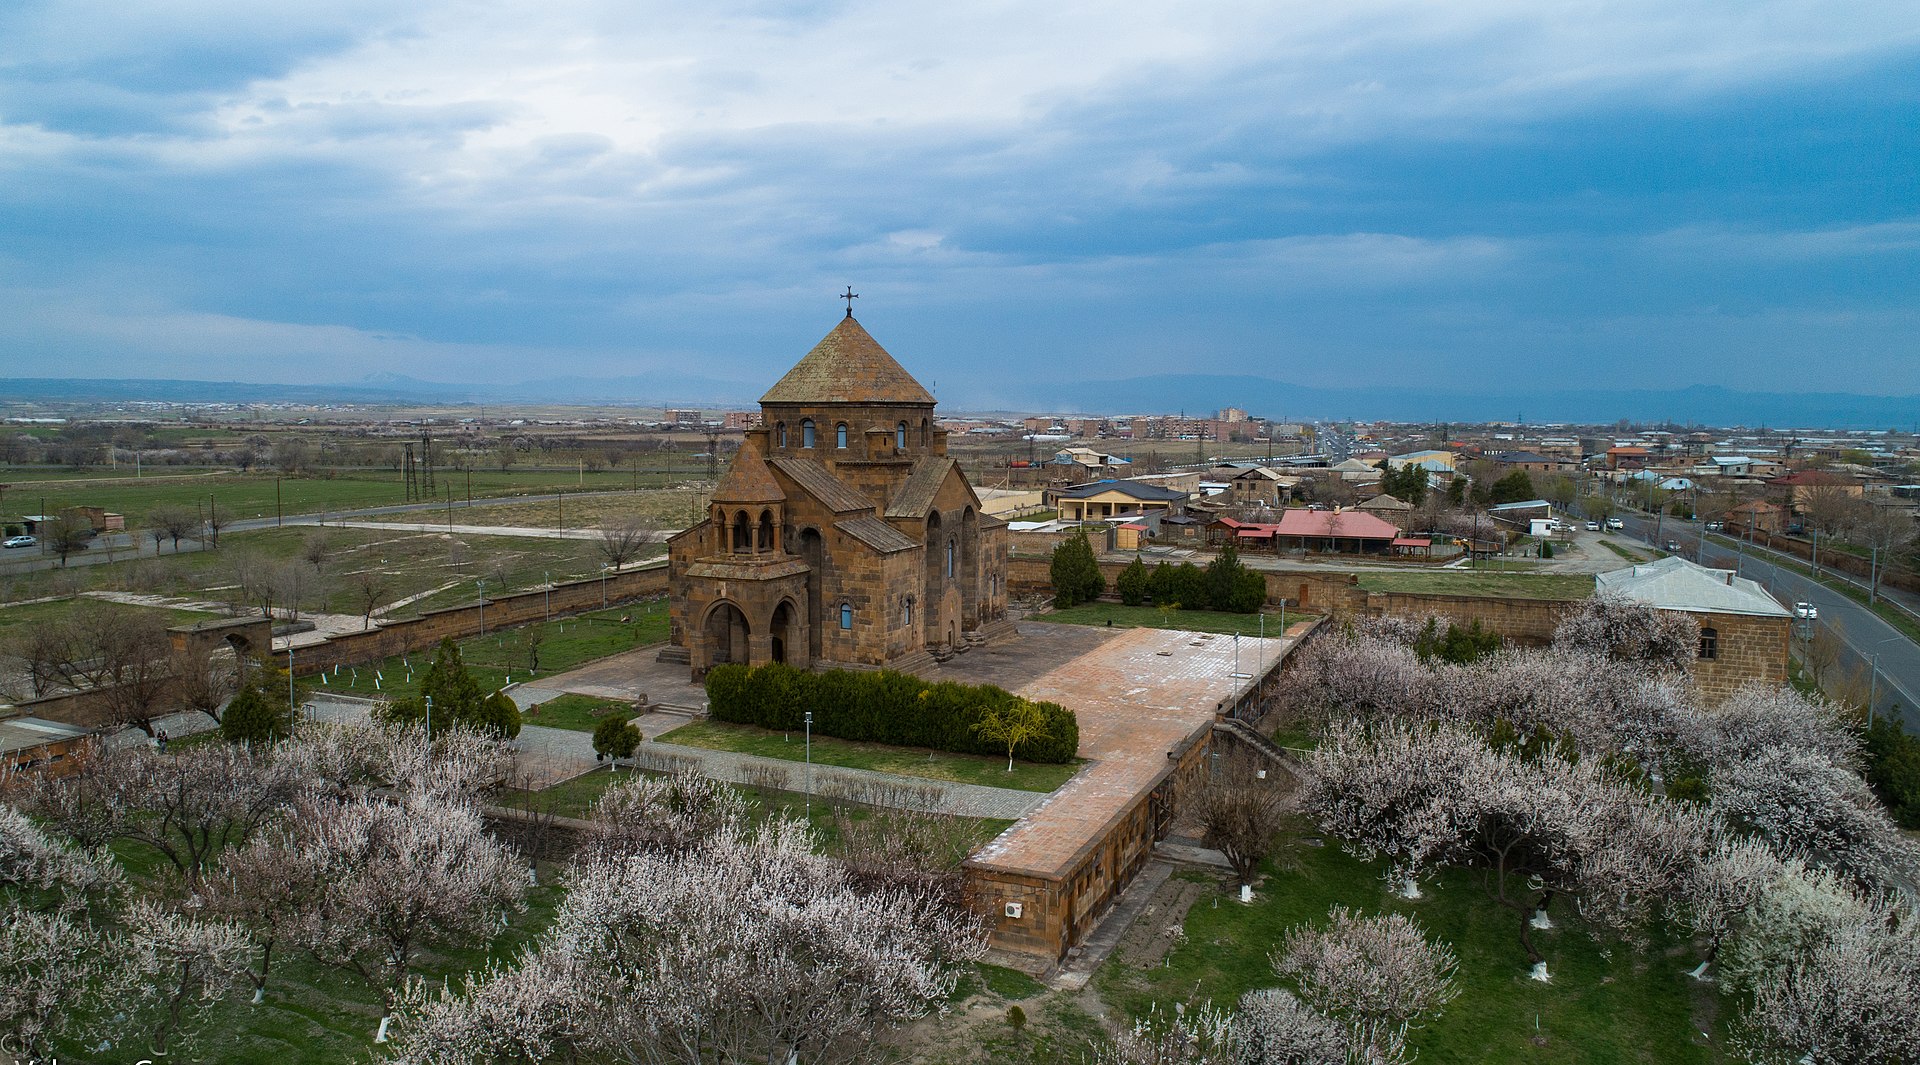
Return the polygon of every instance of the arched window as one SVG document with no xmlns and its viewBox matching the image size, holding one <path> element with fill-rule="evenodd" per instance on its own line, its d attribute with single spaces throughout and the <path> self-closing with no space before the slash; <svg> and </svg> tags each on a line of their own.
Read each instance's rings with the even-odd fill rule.
<svg viewBox="0 0 1920 1065">
<path fill-rule="evenodd" d="M 1710 660 L 1717 658 L 1717 643 L 1718 637 L 1717 630 L 1711 627 L 1703 627 L 1700 631 L 1698 649 L 1698 658 Z"/>
<path fill-rule="evenodd" d="M 776 424 L 776 429 L 777 447 L 782 448 L 787 447 L 787 429 L 783 421 Z"/>
<path fill-rule="evenodd" d="M 924 447 L 930 445 L 930 424 L 929 420 L 923 418 L 920 428 L 921 444 Z"/>
<path fill-rule="evenodd" d="M 911 626 L 913 623 L 913 616 L 914 598 L 909 595 L 904 599 L 903 620 L 903 624 Z"/>
<path fill-rule="evenodd" d="M 840 606 L 840 628 L 843 630 L 850 630 L 853 625 L 853 609 L 850 603 L 843 602 Z"/>
<path fill-rule="evenodd" d="M 902 421 L 897 424 L 895 447 L 904 451 L 906 447 L 907 423 Z"/>
<path fill-rule="evenodd" d="M 946 545 L 946 577 L 951 578 L 955 575 L 956 551 L 956 544 L 954 538 L 949 538 Z"/>
<path fill-rule="evenodd" d="M 808 418 L 801 421 L 801 447 L 809 449 L 815 447 L 815 428 L 812 419 Z"/>
<path fill-rule="evenodd" d="M 845 449 L 848 445 L 848 425 L 843 422 L 836 425 L 836 447 L 839 449 Z"/>
</svg>

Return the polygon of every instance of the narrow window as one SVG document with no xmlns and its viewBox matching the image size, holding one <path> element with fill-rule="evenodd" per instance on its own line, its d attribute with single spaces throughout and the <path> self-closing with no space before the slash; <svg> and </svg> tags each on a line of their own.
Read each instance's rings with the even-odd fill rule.
<svg viewBox="0 0 1920 1065">
<path fill-rule="evenodd" d="M 777 446 L 783 449 L 787 447 L 787 429 L 784 422 L 779 422 L 776 427 L 777 431 Z"/>
<path fill-rule="evenodd" d="M 844 423 L 838 423 L 836 427 L 836 447 L 839 449 L 845 449 L 848 445 L 848 426 Z"/>
<path fill-rule="evenodd" d="M 801 423 L 801 447 L 809 449 L 815 447 L 815 428 L 812 419 L 804 419 Z"/>
<path fill-rule="evenodd" d="M 951 537 L 946 544 L 946 577 L 953 578 L 955 571 L 955 542 Z"/>
<path fill-rule="evenodd" d="M 1698 650 L 1698 658 L 1710 660 L 1717 658 L 1717 630 L 1710 627 L 1703 627 L 1700 631 Z"/>
<path fill-rule="evenodd" d="M 913 611 L 914 601 L 912 596 L 908 596 L 904 601 L 903 620 L 903 624 L 911 626 L 913 622 Z"/>
<path fill-rule="evenodd" d="M 851 630 L 853 623 L 853 609 L 850 603 L 843 602 L 840 607 L 840 628 L 844 630 Z"/>
<path fill-rule="evenodd" d="M 896 448 L 903 451 L 906 447 L 907 424 L 902 420 L 897 426 L 896 431 Z"/>
</svg>

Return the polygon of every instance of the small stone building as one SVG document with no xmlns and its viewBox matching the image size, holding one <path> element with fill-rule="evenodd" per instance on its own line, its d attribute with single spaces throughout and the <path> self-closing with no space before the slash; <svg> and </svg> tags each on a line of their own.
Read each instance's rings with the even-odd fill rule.
<svg viewBox="0 0 1920 1065">
<path fill-rule="evenodd" d="M 1597 593 L 1615 595 L 1665 610 L 1681 611 L 1694 617 L 1701 627 L 1699 645 L 1693 675 L 1696 688 L 1709 701 L 1719 700 L 1748 682 L 1787 683 L 1791 616 L 1759 583 L 1737 576 L 1731 571 L 1704 567 L 1676 555 L 1597 576 Z"/>
<path fill-rule="evenodd" d="M 668 540 L 673 645 L 661 657 L 688 662 L 695 680 L 719 662 L 894 668 L 962 651 L 1012 627 L 1006 620 L 1006 524 L 986 515 L 964 472 L 947 453 L 946 432 L 933 424 L 934 398 L 849 315 L 761 398 L 761 426 L 750 430 L 712 496 L 708 518 Z"/>
</svg>

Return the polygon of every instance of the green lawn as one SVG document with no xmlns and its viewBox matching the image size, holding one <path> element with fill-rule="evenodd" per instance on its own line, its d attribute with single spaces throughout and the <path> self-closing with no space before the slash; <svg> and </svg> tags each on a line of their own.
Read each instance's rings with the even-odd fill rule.
<svg viewBox="0 0 1920 1065">
<path fill-rule="evenodd" d="M 567 694 L 526 709 L 523 713 L 523 723 L 591 733 L 603 719 L 610 716 L 631 717 L 634 709 L 630 703 L 583 695 Z"/>
<path fill-rule="evenodd" d="M 609 655 L 666 640 L 669 622 L 666 602 L 628 604 L 457 641 L 465 665 L 486 691 L 498 690 L 511 680 L 537 683 L 539 679 Z M 324 684 L 318 676 L 301 678 L 300 689 L 308 694 L 330 691 L 396 699 L 413 697 L 433 660 L 433 651 L 425 650 L 409 656 L 396 656 L 374 663 L 329 672 Z M 534 639 L 538 639 L 539 672 L 530 670 Z"/>
<path fill-rule="evenodd" d="M 87 599 L 70 599 L 57 601 L 0 606 L 0 638 L 23 631 L 25 627 L 66 617 L 75 610 L 90 606 L 96 610 L 154 616 L 169 626 L 182 625 L 224 616 L 203 611 L 137 606 Z"/>
<path fill-rule="evenodd" d="M 1594 578 L 1587 574 L 1487 573 L 1464 570 L 1444 570 L 1419 572 L 1376 572 L 1359 575 L 1359 586 L 1377 592 L 1566 600 L 1584 598 L 1593 594 Z"/>
<path fill-rule="evenodd" d="M 1323 921 L 1330 906 L 1343 904 L 1367 913 L 1400 912 L 1418 919 L 1430 934 L 1449 943 L 1460 959 L 1460 996 L 1411 1040 L 1421 1062 L 1433 1065 L 1686 1065 L 1730 1060 L 1700 1037 L 1702 1027 L 1721 1039 L 1723 1006 L 1710 985 L 1698 985 L 1683 974 L 1696 962 L 1689 944 L 1658 934 L 1645 953 L 1619 943 L 1597 944 L 1579 930 L 1577 918 L 1565 901 L 1556 906 L 1557 929 L 1535 935 L 1554 978 L 1548 985 L 1526 979 L 1527 959 L 1518 939 L 1519 915 L 1491 901 L 1477 871 L 1451 871 L 1435 880 L 1422 900 L 1406 901 L 1386 892 L 1381 867 L 1355 861 L 1332 845 L 1300 848 L 1300 868 L 1272 875 L 1257 889 L 1255 903 L 1243 907 L 1234 897 L 1204 898 L 1188 913 L 1182 938 L 1160 967 L 1141 970 L 1117 955 L 1095 977 L 1104 999 L 1129 1015 L 1140 1015 L 1150 1003 L 1201 1001 L 1230 1004 L 1246 991 L 1278 985 L 1268 957 L 1287 929 L 1304 922 Z"/>
<path fill-rule="evenodd" d="M 1277 636 L 1282 629 L 1281 611 L 1277 608 L 1262 614 L 1240 614 L 1201 610 L 1167 609 L 1151 606 L 1129 606 L 1118 603 L 1099 601 L 1037 615 L 1034 620 L 1093 626 L 1109 626 L 1124 628 L 1149 628 L 1232 634 Z M 1286 611 L 1286 625 L 1307 616 L 1297 611 Z"/>
<path fill-rule="evenodd" d="M 1600 542 L 1618 556 L 1632 563 L 1641 563 L 1648 560 L 1637 552 L 1632 551 L 1609 539 L 1602 539 Z"/>
<path fill-rule="evenodd" d="M 1007 771 L 1005 759 L 899 747 L 816 736 L 812 740 L 812 761 L 817 764 L 869 770 L 919 778 L 1039 792 L 1054 791 L 1077 771 L 1078 763 L 1063 765 L 1016 763 L 1012 772 Z M 806 759 L 806 746 L 801 732 L 783 733 L 750 726 L 714 721 L 696 721 L 654 738 L 663 743 L 748 754 L 800 762 Z"/>
</svg>

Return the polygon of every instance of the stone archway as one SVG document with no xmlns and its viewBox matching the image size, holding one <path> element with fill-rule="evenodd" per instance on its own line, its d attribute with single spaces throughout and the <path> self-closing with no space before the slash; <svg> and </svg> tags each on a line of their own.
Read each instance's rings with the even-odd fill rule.
<svg viewBox="0 0 1920 1065">
<path fill-rule="evenodd" d="M 809 662 L 816 661 L 821 657 L 822 632 L 825 624 L 823 598 L 823 592 L 827 559 L 821 533 L 815 528 L 807 527 L 800 530 L 797 540 L 797 553 L 807 564 L 805 603 L 801 608 L 805 613 L 805 628 L 806 650 Z M 796 649 L 790 640 L 788 644 L 789 655 Z"/>
<path fill-rule="evenodd" d="M 706 667 L 728 663 L 748 663 L 750 659 L 749 644 L 751 629 L 747 616 L 737 605 L 728 600 L 721 600 L 710 608 L 701 628 Z"/>
<path fill-rule="evenodd" d="M 806 668 L 811 660 L 807 650 L 807 636 L 802 627 L 802 615 L 792 600 L 784 599 L 775 608 L 768 627 L 771 661 L 787 663 Z"/>
</svg>

